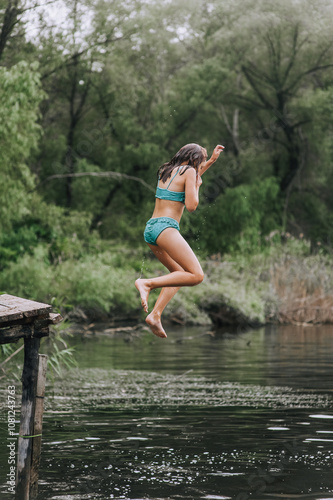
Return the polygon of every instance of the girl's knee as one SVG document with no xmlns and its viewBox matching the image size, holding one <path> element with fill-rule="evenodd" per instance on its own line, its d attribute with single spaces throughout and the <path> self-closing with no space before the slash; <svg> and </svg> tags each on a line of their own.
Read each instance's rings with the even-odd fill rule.
<svg viewBox="0 0 333 500">
<path fill-rule="evenodd" d="M 204 278 L 204 274 L 202 270 L 201 270 L 196 273 L 195 274 L 195 285 L 196 285 L 200 284 L 203 280 Z"/>
</svg>

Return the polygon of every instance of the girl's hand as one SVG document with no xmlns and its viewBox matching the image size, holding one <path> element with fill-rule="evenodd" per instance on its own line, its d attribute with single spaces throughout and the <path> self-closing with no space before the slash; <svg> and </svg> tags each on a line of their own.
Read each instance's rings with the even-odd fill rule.
<svg viewBox="0 0 333 500">
<path fill-rule="evenodd" d="M 220 145 L 217 145 L 214 149 L 213 153 L 212 154 L 211 159 L 212 161 L 216 161 L 219 157 L 220 153 L 224 150 L 224 146 Z"/>
</svg>

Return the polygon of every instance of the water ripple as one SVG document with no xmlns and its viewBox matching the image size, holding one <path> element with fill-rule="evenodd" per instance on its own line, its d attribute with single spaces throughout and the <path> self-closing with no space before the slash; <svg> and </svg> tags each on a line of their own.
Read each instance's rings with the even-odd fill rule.
<svg viewBox="0 0 333 500">
<path fill-rule="evenodd" d="M 287 387 L 251 385 L 237 383 L 217 382 L 201 376 L 187 375 L 183 377 L 148 372 L 124 370 L 83 369 L 68 373 L 65 383 L 54 385 L 53 392 L 52 411 L 56 413 L 60 408 L 62 413 L 84 405 L 88 406 L 101 407 L 110 405 L 123 408 L 128 407 L 135 408 L 154 405 L 169 406 L 207 406 L 211 407 L 234 406 L 277 408 L 333 408 L 333 399 L 332 394 L 318 394 L 318 392 Z M 333 418 L 332 415 L 310 415 L 314 418 Z"/>
</svg>

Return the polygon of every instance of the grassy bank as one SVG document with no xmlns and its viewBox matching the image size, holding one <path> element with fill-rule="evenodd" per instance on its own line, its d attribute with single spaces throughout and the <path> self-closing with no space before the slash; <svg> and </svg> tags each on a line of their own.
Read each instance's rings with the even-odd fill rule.
<svg viewBox="0 0 333 500">
<path fill-rule="evenodd" d="M 290 238 L 285 244 L 275 244 L 254 255 L 217 255 L 204 262 L 206 279 L 200 286 L 193 289 L 187 288 L 180 291 L 169 307 L 169 313 L 184 323 L 205 321 L 207 316 L 217 324 L 253 324 L 273 322 L 292 324 L 306 323 L 310 324 L 325 323 L 333 323 L 333 280 L 332 257 L 321 253 L 312 254 L 309 242 Z"/>
<path fill-rule="evenodd" d="M 322 323 L 333 322 L 333 280 L 332 257 L 321 253 L 311 254 L 309 244 L 301 240 L 290 239 L 285 244 L 277 243 L 254 255 L 215 255 L 208 259 L 201 259 L 205 273 L 205 280 L 199 287 L 182 289 L 168 306 L 165 317 L 180 324 L 238 323 L 258 324 L 272 321 L 284 323 Z M 32 255 L 25 255 L 5 268 L 0 275 L 0 289 L 4 292 L 36 300 L 54 303 L 76 319 L 83 318 L 98 320 L 142 320 L 144 316 L 133 281 L 139 276 L 152 276 L 164 273 L 163 267 L 145 247 L 134 249 L 121 248 L 116 245 L 106 245 L 78 259 L 67 259 L 51 265 L 47 246 L 39 245 Z M 159 291 L 152 291 L 150 301 L 151 307 Z"/>
</svg>

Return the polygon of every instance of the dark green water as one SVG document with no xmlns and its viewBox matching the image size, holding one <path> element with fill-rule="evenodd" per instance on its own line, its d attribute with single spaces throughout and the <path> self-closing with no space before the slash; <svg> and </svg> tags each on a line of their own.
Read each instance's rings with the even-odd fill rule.
<svg viewBox="0 0 333 500">
<path fill-rule="evenodd" d="M 66 500 L 93 499 L 231 499 L 236 500 L 259 499 L 333 499 L 333 368 L 333 328 L 329 326 L 316 327 L 271 327 L 248 332 L 210 334 L 203 328 L 174 329 L 164 341 L 148 334 L 111 336 L 101 332 L 83 339 L 76 337 L 70 342 L 75 345 L 80 368 L 48 387 L 44 421 L 39 493 L 39 499 Z M 2 417 L 1 440 L 7 439 Z M 6 450 L 1 457 L 1 464 L 6 468 Z M 1 491 L 6 499 L 4 485 Z"/>
</svg>

